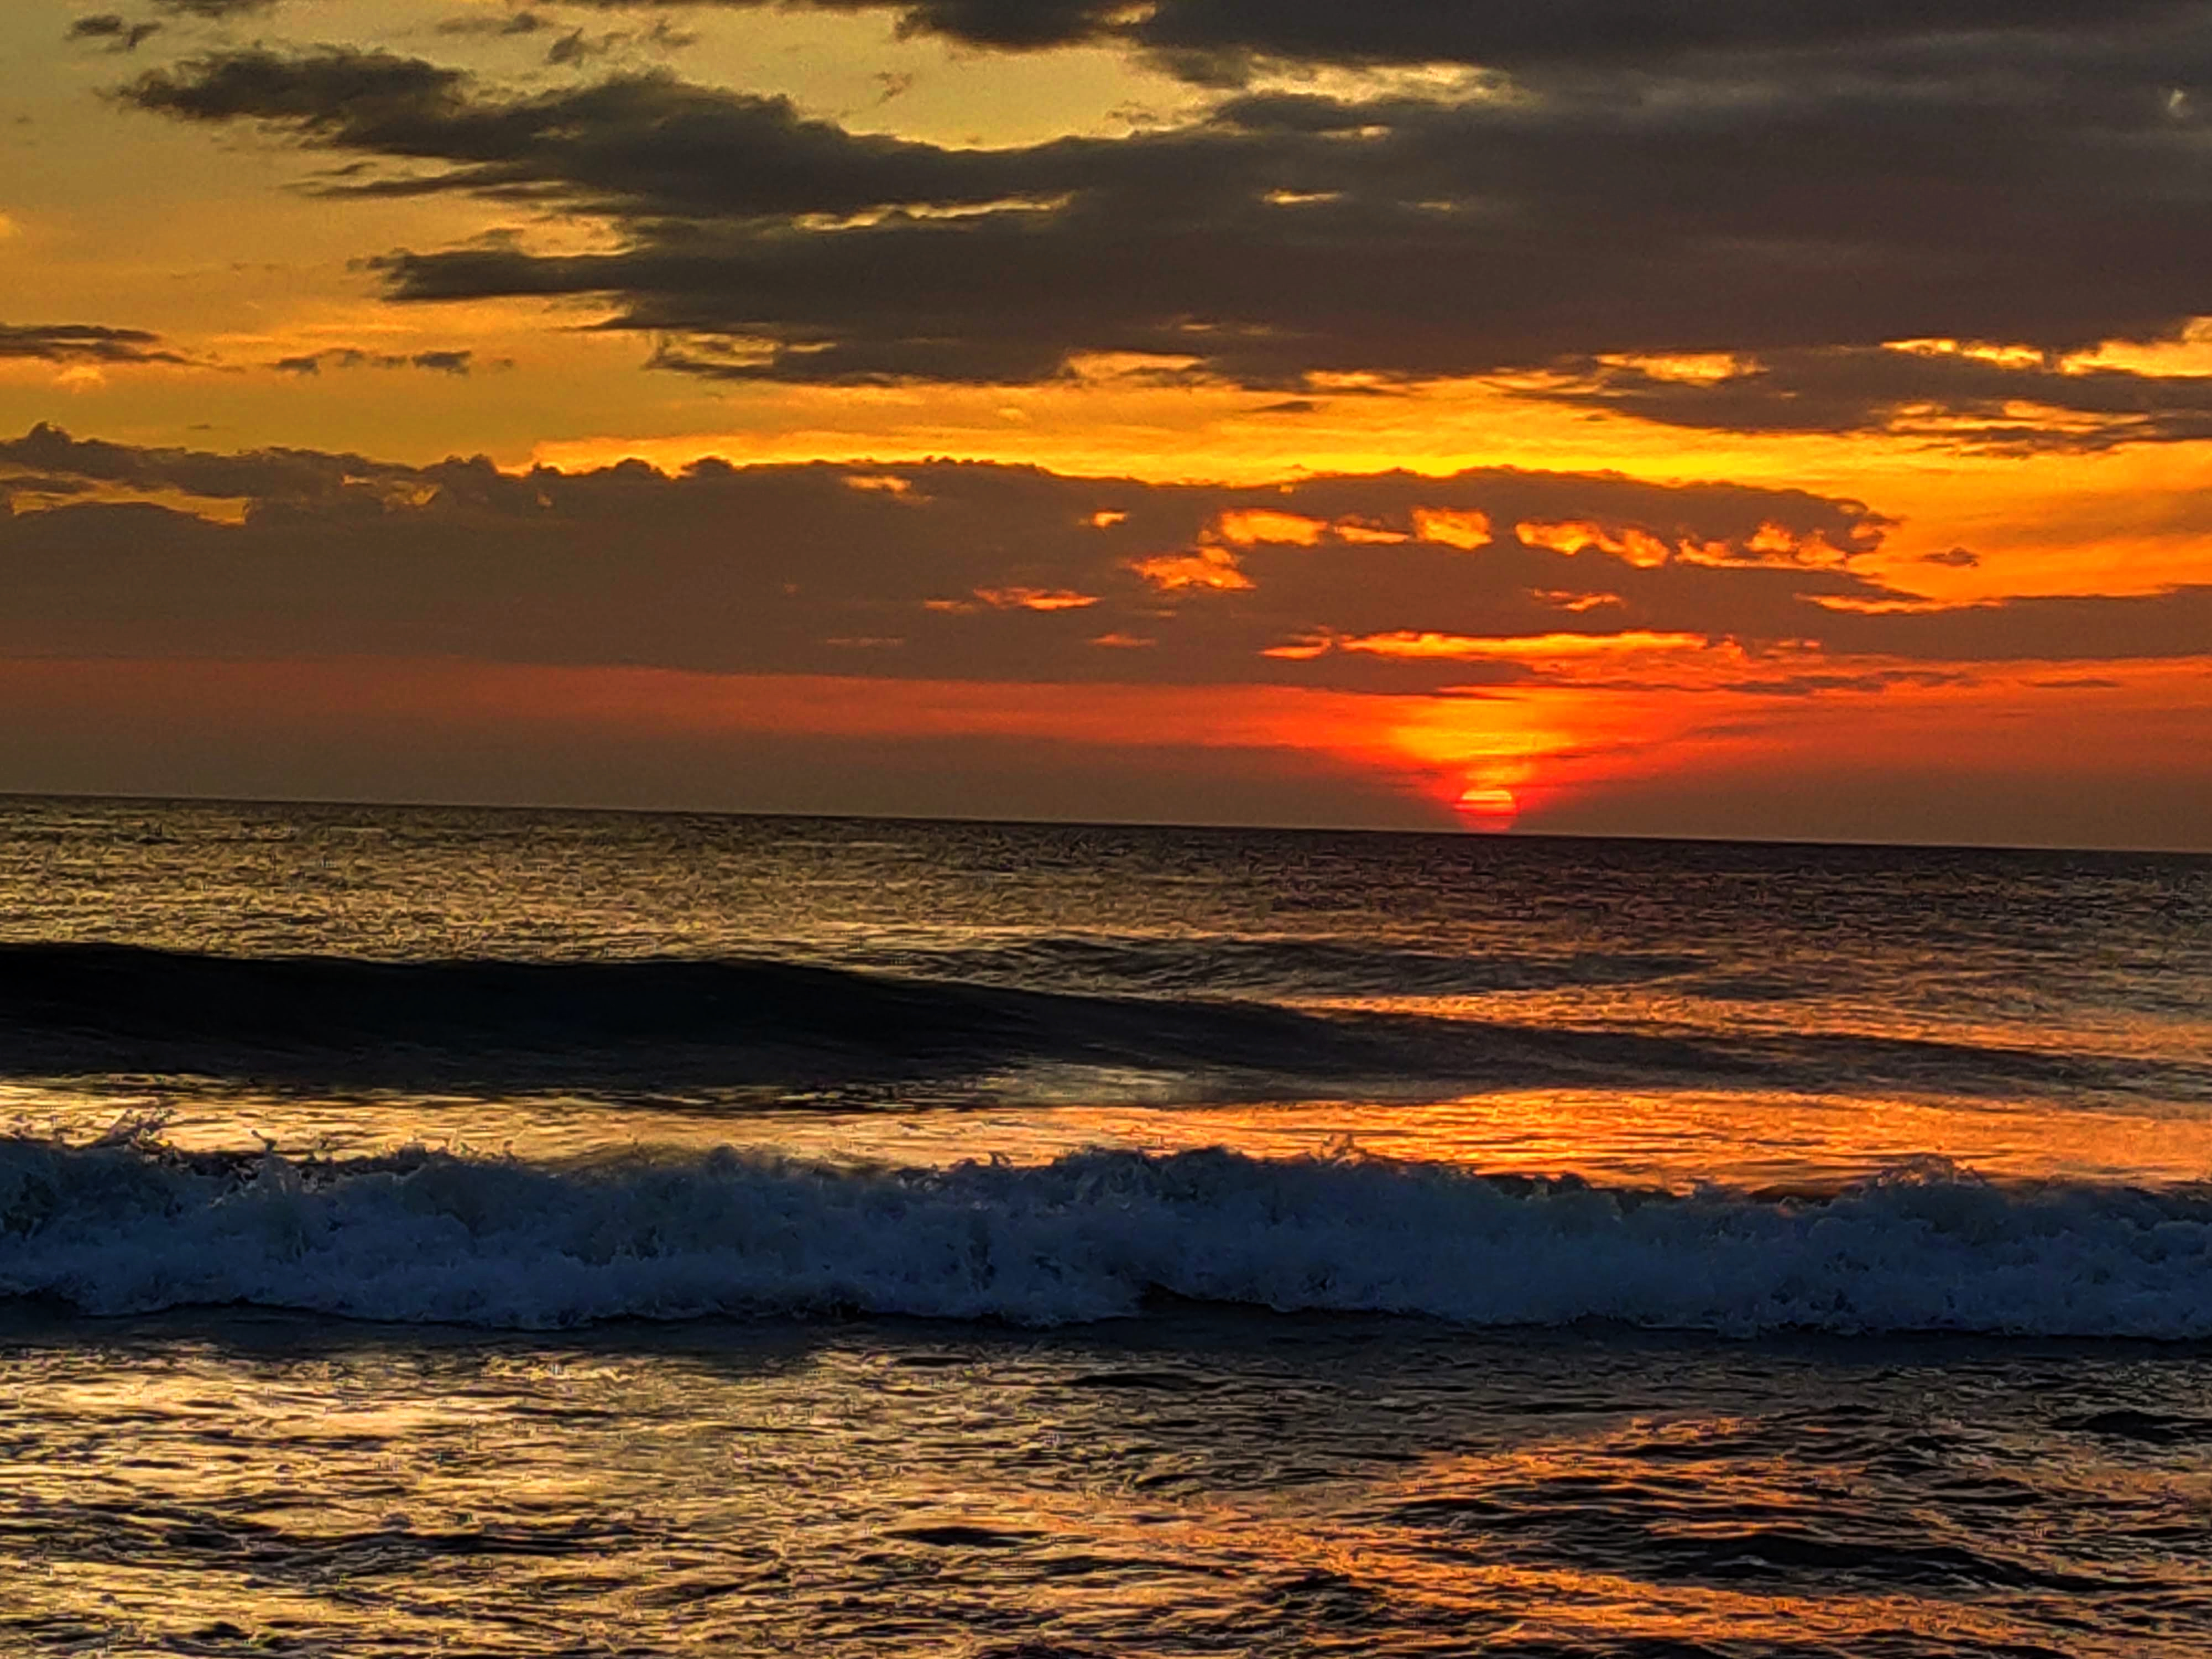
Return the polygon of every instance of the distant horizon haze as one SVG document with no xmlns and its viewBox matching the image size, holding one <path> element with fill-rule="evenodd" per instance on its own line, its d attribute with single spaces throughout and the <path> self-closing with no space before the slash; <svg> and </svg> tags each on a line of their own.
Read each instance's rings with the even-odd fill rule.
<svg viewBox="0 0 2212 1659">
<path fill-rule="evenodd" d="M 0 814 L 12 808 L 76 803 L 90 807 L 196 807 L 337 812 L 451 814 L 505 813 L 551 817 L 614 816 L 1026 830 L 1185 832 L 1194 834 L 1274 833 L 1286 836 L 1419 837 L 1443 842 L 1503 840 L 1817 851 L 1976 854 L 2194 860 L 2212 858 L 2212 847 L 1976 841 L 1911 841 L 1559 830 L 1517 823 L 1504 829 L 1447 823 L 1273 823 L 1225 820 L 1048 817 L 993 817 L 948 813 L 757 808 L 599 801 L 204 794 L 120 792 L 115 793 L 0 789 Z"/>
</svg>

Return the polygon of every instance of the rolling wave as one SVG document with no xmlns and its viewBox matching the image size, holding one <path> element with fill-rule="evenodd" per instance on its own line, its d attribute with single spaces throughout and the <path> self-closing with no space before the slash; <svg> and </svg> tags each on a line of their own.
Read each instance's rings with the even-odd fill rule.
<svg viewBox="0 0 2212 1659">
<path fill-rule="evenodd" d="M 773 959 L 386 960 L 333 957 L 222 957 L 103 945 L 0 945 L 0 1077 L 199 1076 L 335 1088 L 569 1089 L 620 1096 L 698 1089 L 780 1089 L 795 1097 L 873 1098 L 906 1085 L 934 1085 L 940 1100 L 967 1088 L 1018 1092 L 1021 1075 L 1063 1068 L 1176 1079 L 1188 1099 L 1393 1098 L 1547 1085 L 1761 1087 L 1816 1091 L 1869 1086 L 2017 1097 L 2132 1091 L 2212 1101 L 2212 1066 L 1810 1029 L 1795 1032 L 1528 1024 L 1424 1013 L 1302 1007 L 1237 995 L 1108 994 L 913 977 Z"/>
<path fill-rule="evenodd" d="M 1251 1000 L 1105 994 L 915 978 L 770 959 L 444 960 L 226 957 L 92 945 L 0 947 L 0 1073 L 139 1073 L 234 1075 L 373 1085 L 677 1086 L 778 1085 L 799 1089 L 986 1077 L 1023 1066 L 1061 1066 L 1171 1073 L 1263 1096 L 1285 1086 L 1460 1081 L 1477 1087 L 1545 1080 L 1565 1066 L 1701 1073 L 1729 1063 L 1695 1044 L 1644 1035 L 1600 1036 L 1388 1015 L 1343 1015 L 1291 1009 Z"/>
<path fill-rule="evenodd" d="M 1686 1197 L 1352 1158 L 1261 1161 L 1220 1150 L 1161 1157 L 1094 1151 L 1043 1165 L 968 1164 L 945 1170 L 841 1168 L 721 1152 L 700 1158 L 544 1167 L 420 1152 L 327 1163 L 179 1154 L 145 1137 L 87 1146 L 0 1139 L 0 1295 L 100 1316 L 209 1305 L 247 1305 L 385 1321 L 538 1329 L 617 1319 L 897 1316 L 1048 1326 L 1139 1315 L 1162 1297 L 1273 1310 L 1418 1315 L 1481 1328 L 1594 1322 L 1720 1332 L 1966 1333 L 2161 1339 L 2212 1338 L 2212 1188 L 1996 1187 L 1945 1167 L 1916 1168 L 1821 1197 L 1708 1191 Z"/>
</svg>

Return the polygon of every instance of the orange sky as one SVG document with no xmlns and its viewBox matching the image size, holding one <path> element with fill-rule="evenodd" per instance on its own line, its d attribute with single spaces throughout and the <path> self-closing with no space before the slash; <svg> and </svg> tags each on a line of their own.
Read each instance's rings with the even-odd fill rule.
<svg viewBox="0 0 2212 1659">
<path fill-rule="evenodd" d="M 1062 36 L 1020 51 L 900 8 L 359 0 L 173 7 L 146 2 L 114 28 L 90 5 L 10 8 L 0 20 L 0 555 L 27 605 L 0 638 L 0 787 L 412 795 L 715 805 L 2212 848 L 2212 297 L 2200 292 L 2194 107 L 2142 82 L 2143 30 L 2194 15 L 1871 36 L 1840 9 L 1803 7 L 1804 39 L 1624 41 L 1613 58 L 1462 19 L 1408 41 L 1346 8 L 1298 35 L 1279 11 L 1072 9 Z M 546 501 L 532 527 L 435 470 L 447 455 L 481 456 Z M 2118 160 L 2066 125 L 2094 94 L 2140 126 Z M 757 467 L 769 507 L 705 501 L 700 461 Z M 1811 60 L 1836 72 L 1771 132 L 1760 94 Z M 1686 108 L 1743 127 L 1725 156 L 1671 125 Z M 2112 257 L 2079 259 L 2058 227 L 2095 215 Z M 937 457 L 994 465 L 933 484 L 913 469 Z M 1971 89 L 2003 74 L 2019 107 L 1991 114 Z M 1881 80 L 1919 52 L 1911 98 Z"/>
</svg>

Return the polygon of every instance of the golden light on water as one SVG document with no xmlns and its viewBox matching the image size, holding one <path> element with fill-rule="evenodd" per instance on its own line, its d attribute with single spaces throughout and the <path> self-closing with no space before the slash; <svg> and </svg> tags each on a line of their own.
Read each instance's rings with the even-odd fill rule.
<svg viewBox="0 0 2212 1659">
<path fill-rule="evenodd" d="M 112 1129 L 120 1113 L 159 1110 L 163 1143 L 189 1152 L 250 1152 L 274 1143 L 285 1157 L 374 1158 L 413 1143 L 467 1157 L 492 1155 L 551 1162 L 701 1156 L 736 1143 L 738 1156 L 862 1165 L 946 1166 L 990 1158 L 1032 1165 L 1100 1146 L 1162 1155 L 1219 1147 L 1263 1160 L 1348 1155 L 1518 1176 L 1560 1176 L 1687 1192 L 1705 1182 L 1754 1191 L 1779 1185 L 1830 1190 L 1934 1159 L 1998 1182 L 2123 1180 L 2150 1187 L 2197 1182 L 2212 1164 L 2212 1121 L 2097 1106 L 2028 1114 L 1990 1111 L 1984 1101 L 1891 1095 L 1550 1087 L 1499 1090 L 1426 1101 L 1174 1103 L 1170 1088 L 1134 1073 L 1070 1067 L 1058 1076 L 1033 1072 L 1020 1081 L 1030 1102 L 980 1100 L 969 1112 L 756 1110 L 742 1126 L 686 1109 L 605 1109 L 581 1098 L 522 1093 L 507 1101 L 309 1098 L 252 1094 L 127 1101 L 58 1086 L 0 1085 L 0 1111 L 41 1133 L 82 1144 Z"/>
</svg>

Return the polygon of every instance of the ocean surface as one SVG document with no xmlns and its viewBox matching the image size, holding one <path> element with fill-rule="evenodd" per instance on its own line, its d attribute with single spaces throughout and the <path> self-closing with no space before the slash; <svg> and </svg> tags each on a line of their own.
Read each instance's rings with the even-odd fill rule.
<svg viewBox="0 0 2212 1659">
<path fill-rule="evenodd" d="M 213 1655 L 919 1655 L 1030 1659 L 1183 1655 L 2212 1655 L 2212 860 L 2173 856 L 0 799 L 0 1652 Z"/>
</svg>

